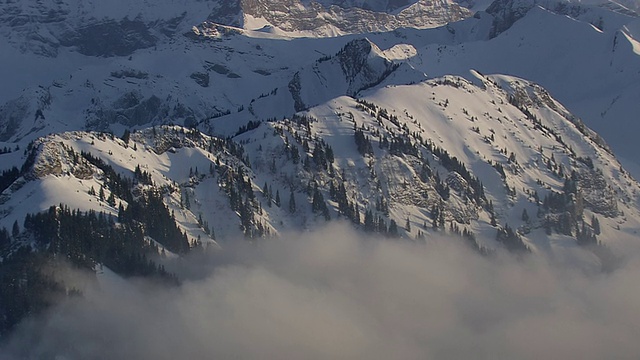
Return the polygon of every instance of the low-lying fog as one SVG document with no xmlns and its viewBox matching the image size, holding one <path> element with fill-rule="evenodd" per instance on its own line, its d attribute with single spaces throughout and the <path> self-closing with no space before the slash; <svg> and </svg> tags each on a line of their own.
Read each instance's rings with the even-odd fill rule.
<svg viewBox="0 0 640 360">
<path fill-rule="evenodd" d="M 2 359 L 418 359 L 638 359 L 640 352 L 640 262 L 637 257 L 628 258 L 622 267 L 609 274 L 589 273 L 550 261 L 542 256 L 532 255 L 521 259 L 505 254 L 484 258 L 466 248 L 460 239 L 430 239 L 426 245 L 397 241 L 366 239 L 346 226 L 333 225 L 320 231 L 264 241 L 256 245 L 227 245 L 223 251 L 211 256 L 197 256 L 180 262 L 184 277 L 188 276 L 181 286 L 170 288 L 154 286 L 141 281 L 127 282 L 103 276 L 98 285 L 83 289 L 84 296 L 66 301 L 37 318 L 24 322 L 5 343 L 0 351 Z"/>
</svg>

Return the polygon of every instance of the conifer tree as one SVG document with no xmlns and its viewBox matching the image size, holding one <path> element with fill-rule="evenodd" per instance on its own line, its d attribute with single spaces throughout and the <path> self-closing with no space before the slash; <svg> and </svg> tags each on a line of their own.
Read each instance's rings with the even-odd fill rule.
<svg viewBox="0 0 640 360">
<path fill-rule="evenodd" d="M 391 219 L 390 222 L 388 232 L 388 236 L 393 237 L 399 237 L 398 228 L 397 224 L 396 224 L 395 220 Z"/>
<path fill-rule="evenodd" d="M 592 215 L 591 223 L 591 227 L 592 227 L 594 232 L 596 235 L 600 235 L 601 231 L 599 221 L 595 215 Z"/>
<path fill-rule="evenodd" d="M 375 227 L 373 215 L 371 210 L 367 209 L 365 212 L 364 223 L 364 230 L 367 232 L 373 232 L 375 229 Z"/>
<path fill-rule="evenodd" d="M 184 206 L 186 209 L 190 209 L 190 202 L 189 195 L 188 191 L 185 190 L 184 195 Z"/>
<path fill-rule="evenodd" d="M 296 207 L 295 196 L 292 189 L 291 190 L 289 198 L 289 212 L 292 214 L 296 212 Z"/>
<path fill-rule="evenodd" d="M 20 228 L 18 224 L 17 220 L 15 220 L 12 227 L 12 235 L 14 239 L 20 234 Z"/>
<path fill-rule="evenodd" d="M 115 206 L 115 198 L 114 193 L 112 190 L 107 200 L 107 202 L 111 207 Z"/>
</svg>

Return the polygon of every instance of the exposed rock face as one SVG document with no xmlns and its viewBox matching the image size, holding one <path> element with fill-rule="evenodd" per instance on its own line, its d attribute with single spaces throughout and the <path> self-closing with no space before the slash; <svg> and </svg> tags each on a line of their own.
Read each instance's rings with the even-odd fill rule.
<svg viewBox="0 0 640 360">
<path fill-rule="evenodd" d="M 43 126 L 43 122 L 46 121 L 42 111 L 48 108 L 52 101 L 52 97 L 49 89 L 42 87 L 37 88 L 16 98 L 8 101 L 0 107 L 0 141 L 6 141 L 15 135 L 20 126 L 25 126 L 29 128 L 35 129 Z"/>
<path fill-rule="evenodd" d="M 6 141 L 13 135 L 24 119 L 28 116 L 30 105 L 29 101 L 23 97 L 21 97 L 16 99 L 9 101 L 0 107 L 0 141 Z"/>
<path fill-rule="evenodd" d="M 60 39 L 60 45 L 76 48 L 78 52 L 90 56 L 127 56 L 139 49 L 148 48 L 156 44 L 157 40 L 151 33 L 149 28 L 144 22 L 137 20 L 132 21 L 125 18 L 121 21 L 109 20 L 105 22 L 92 24 L 82 28 L 72 30 L 64 34 Z"/>
<path fill-rule="evenodd" d="M 110 104 L 104 104 L 100 101 L 96 101 L 91 108 L 87 110 L 86 128 L 101 130 L 107 130 L 111 124 L 121 124 L 128 127 L 162 123 L 163 119 L 170 118 L 179 120 L 188 125 L 192 125 L 195 121 L 195 115 L 193 110 L 181 103 L 176 103 L 170 104 L 168 100 L 163 100 L 153 94 L 147 98 L 137 92 L 127 92 Z"/>
<path fill-rule="evenodd" d="M 354 96 L 361 90 L 374 85 L 382 81 L 390 73 L 397 67 L 392 62 L 383 56 L 380 50 L 377 46 L 366 39 L 359 39 L 348 43 L 337 55 L 338 60 L 349 85 L 347 91 L 347 95 Z"/>
<path fill-rule="evenodd" d="M 570 17 L 588 22 L 600 29 L 609 28 L 617 28 L 624 24 L 626 20 L 622 20 L 622 23 L 618 23 L 620 19 L 630 18 L 639 16 L 635 12 L 611 2 L 602 5 L 602 7 L 611 10 L 619 15 L 618 19 L 607 16 L 609 23 L 605 22 L 602 13 L 606 10 L 594 5 L 592 6 L 579 3 L 570 3 L 565 1 L 555 0 L 495 0 L 485 11 L 495 17 L 494 19 L 491 37 L 494 37 L 508 29 L 517 21 L 522 18 L 533 8 L 539 6 L 547 10 L 560 15 L 565 15 Z"/>
<path fill-rule="evenodd" d="M 316 2 L 312 2 L 305 6 L 297 0 L 283 0 L 278 2 L 259 0 L 242 0 L 242 13 L 257 18 L 262 18 L 274 26 L 288 32 L 294 32 L 298 31 L 311 32 L 317 35 L 330 35 L 335 32 L 342 33 L 362 33 L 380 31 L 388 31 L 403 27 L 427 28 L 440 26 L 453 21 L 457 21 L 471 16 L 471 12 L 457 4 L 442 0 L 437 1 L 421 0 L 395 13 L 385 12 L 391 9 L 396 9 L 401 3 L 407 5 L 405 1 L 389 2 L 385 6 L 379 5 L 374 7 L 375 11 L 364 7 L 343 7 L 338 5 L 350 5 L 339 1 L 337 6 L 328 3 L 326 7 Z"/>
<path fill-rule="evenodd" d="M 467 182 L 461 175 L 454 171 L 452 171 L 447 177 L 446 182 L 449 187 L 454 190 L 460 192 L 467 191 L 468 187 L 469 186 Z"/>
<path fill-rule="evenodd" d="M 617 200 L 617 196 L 615 192 L 608 183 L 602 172 L 597 170 L 586 170 L 579 173 L 578 177 L 578 181 L 582 195 L 584 200 L 585 206 L 594 212 L 609 217 L 614 217 L 619 215 Z"/>
<path fill-rule="evenodd" d="M 183 27 L 192 26 L 205 20 L 210 12 L 224 12 L 226 8 L 215 1 L 188 0 L 183 6 L 175 6 L 174 1 L 162 0 L 158 1 L 140 0 L 123 3 L 116 2 L 104 3 L 91 0 L 71 0 L 46 2 L 26 0 L 28 1 L 4 1 L 0 10 L 0 33 L 12 44 L 23 52 L 50 57 L 57 57 L 60 47 L 70 47 L 85 55 L 96 56 L 127 56 L 137 50 L 153 46 L 162 37 L 171 37 Z"/>
<path fill-rule="evenodd" d="M 54 137 L 50 137 L 39 139 L 36 143 L 35 157 L 33 165 L 29 171 L 25 174 L 25 179 L 30 180 L 40 179 L 50 175 L 72 175 L 79 179 L 88 179 L 92 177 L 94 173 L 92 166 L 83 158 L 79 157 L 63 144 L 59 142 L 50 141 Z M 68 133 L 61 136 L 69 138 L 75 138 L 74 133 Z"/>
<path fill-rule="evenodd" d="M 358 92 L 378 84 L 390 75 L 398 66 L 383 55 L 379 48 L 368 40 L 363 38 L 354 40 L 348 43 L 334 56 L 318 60 L 312 68 L 296 73 L 288 86 L 294 101 L 296 111 L 300 111 L 321 101 L 325 101 L 331 98 L 342 95 L 355 96 Z M 334 75 L 342 72 L 342 77 Z"/>
<path fill-rule="evenodd" d="M 336 5 L 344 8 L 359 7 L 365 9 L 379 12 L 392 11 L 405 7 L 416 2 L 416 0 L 321 0 L 316 2 L 323 4 L 325 6 Z M 303 3 L 311 3 L 308 0 Z"/>
<path fill-rule="evenodd" d="M 104 4 L 89 0 L 71 0 L 51 2 L 26 1 L 3 3 L 0 12 L 0 34 L 21 51 L 49 57 L 57 57 L 60 47 L 70 47 L 85 55 L 96 56 L 128 56 L 137 50 L 152 47 L 164 37 L 171 37 L 205 21 L 239 27 L 245 26 L 245 16 L 262 18 L 272 25 L 289 32 L 301 31 L 320 36 L 341 33 L 361 33 L 375 31 L 387 31 L 402 27 L 430 28 L 472 16 L 467 9 L 446 0 L 421 0 L 414 3 L 407 0 L 375 1 L 325 1 L 321 3 L 313 1 L 287 0 L 272 1 L 258 0 L 208 1 L 198 0 L 185 0 L 181 7 L 168 0 L 156 1 L 138 0 L 121 4 L 114 3 Z"/>
<path fill-rule="evenodd" d="M 222 1 L 218 9 L 210 14 L 207 20 L 212 22 L 234 26 L 238 27 L 242 27 L 242 6 L 241 1 L 235 0 L 229 1 Z"/>
</svg>

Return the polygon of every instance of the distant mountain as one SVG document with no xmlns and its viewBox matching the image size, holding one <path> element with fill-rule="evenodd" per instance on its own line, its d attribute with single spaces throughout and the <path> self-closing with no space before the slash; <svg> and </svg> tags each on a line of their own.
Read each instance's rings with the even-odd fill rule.
<svg viewBox="0 0 640 360">
<path fill-rule="evenodd" d="M 239 7 L 241 12 L 236 18 L 238 22 L 224 23 L 228 16 L 222 18 L 214 17 L 210 19 L 216 22 L 256 30 L 261 28 L 273 32 L 282 33 L 292 36 L 330 36 L 369 32 L 389 31 L 399 28 L 407 27 L 420 28 L 432 28 L 472 16 L 468 9 L 448 0 L 430 1 L 420 0 L 394 11 L 400 3 L 386 2 L 375 3 L 361 2 L 364 4 L 337 2 L 341 7 L 325 1 L 325 7 L 315 1 L 306 5 L 297 0 L 275 1 L 240 1 Z"/>
<path fill-rule="evenodd" d="M 127 56 L 138 50 L 153 47 L 169 38 L 182 35 L 192 27 L 206 21 L 254 30 L 265 27 L 292 36 L 328 36 L 375 31 L 389 31 L 401 27 L 429 28 L 439 26 L 471 16 L 470 11 L 454 3 L 445 1 L 418 1 L 394 12 L 403 2 L 382 2 L 378 3 L 340 2 L 336 5 L 332 2 L 301 2 L 297 0 L 264 1 L 256 0 L 212 1 L 184 0 L 177 3 L 171 0 L 151 1 L 147 0 L 104 2 L 81 0 L 65 0 L 53 2 L 7 2 L 0 11 L 0 32 L 9 44 L 25 53 L 32 53 L 43 56 L 56 57 L 61 48 L 74 48 L 83 55 L 96 56 Z"/>
</svg>

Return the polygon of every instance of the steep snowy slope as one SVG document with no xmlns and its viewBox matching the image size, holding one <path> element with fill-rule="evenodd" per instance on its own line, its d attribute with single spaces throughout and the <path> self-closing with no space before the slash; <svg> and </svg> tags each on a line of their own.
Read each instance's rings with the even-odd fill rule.
<svg viewBox="0 0 640 360">
<path fill-rule="evenodd" d="M 507 75 L 483 75 L 473 70 L 465 77 L 447 76 L 413 82 L 419 72 L 405 62 L 374 86 L 361 88 L 367 75 L 414 57 L 416 48 L 400 45 L 382 52 L 366 39 L 349 42 L 341 54 L 359 48 L 349 62 L 337 55 L 319 63 L 317 75 L 350 74 L 355 93 L 346 94 L 351 84 L 345 80 L 315 84 L 339 85 L 334 98 L 328 98 L 291 116 L 255 120 L 268 109 L 274 113 L 286 98 L 293 108 L 293 93 L 281 90 L 267 93 L 240 111 L 197 124 L 201 128 L 221 133 L 220 137 L 205 135 L 198 130 L 167 124 L 123 132 L 119 138 L 110 133 L 75 131 L 47 135 L 26 144 L 27 139 L 52 128 L 31 131 L 21 144 L 0 143 L 0 256 L 3 272 L 0 332 L 8 331 L 27 315 L 46 307 L 47 290 L 62 297 L 74 292 L 41 272 L 61 259 L 86 271 L 115 273 L 123 277 L 142 276 L 173 284 L 178 280 L 163 267 L 167 260 L 240 241 L 262 241 L 285 232 L 312 230 L 338 220 L 372 236 L 422 242 L 443 235 L 485 255 L 505 249 L 522 257 L 531 252 L 582 268 L 612 270 L 625 258 L 625 249 L 639 240 L 640 224 L 639 184 L 625 171 L 604 141 L 537 84 Z M 46 125 L 41 113 L 36 121 Z M 27 282 L 14 283 L 24 275 Z"/>
<path fill-rule="evenodd" d="M 479 248 L 493 249 L 500 246 L 495 240 L 496 228 L 516 229 L 519 237 L 503 241 L 506 248 L 518 247 L 569 257 L 571 245 L 587 241 L 578 234 L 586 231 L 616 249 L 616 243 L 635 239 L 640 222 L 638 184 L 626 173 L 599 136 L 587 128 L 538 85 L 509 76 L 483 76 L 474 71 L 474 82 L 450 76 L 411 85 L 392 85 L 364 91 L 360 100 L 345 96 L 335 98 L 289 119 L 250 123 L 240 128 L 232 143 L 178 127 L 159 127 L 131 133 L 129 143 L 105 134 L 76 132 L 44 137 L 31 146 L 35 153 L 34 164 L 3 192 L 0 224 L 8 228 L 27 214 L 60 203 L 86 211 L 92 209 L 118 215 L 117 205 L 125 200 L 117 198 L 110 204 L 95 193 L 102 186 L 109 198 L 109 187 L 100 171 L 77 158 L 83 150 L 97 156 L 123 176 L 133 177 L 136 166 L 149 173 L 156 187 L 162 189 L 167 206 L 175 211 L 180 226 L 193 238 L 205 238 L 204 223 L 214 229 L 216 239 L 232 239 L 243 233 L 251 238 L 293 229 L 309 228 L 328 219 L 344 218 L 371 232 L 372 220 L 387 233 L 417 240 L 434 231 L 475 233 Z M 392 221 L 400 230 L 389 230 Z M 0 157 L 16 157 L 15 152 Z"/>
<path fill-rule="evenodd" d="M 189 126 L 205 123 L 216 123 L 202 128 L 212 133 L 224 133 L 247 121 L 289 116 L 295 111 L 373 85 L 384 76 L 387 83 L 406 84 L 422 81 L 427 76 L 435 77 L 451 74 L 467 77 L 471 68 L 486 73 L 512 74 L 540 83 L 610 142 L 615 151 L 632 166 L 636 148 L 633 135 L 637 129 L 634 114 L 639 111 L 636 99 L 640 73 L 636 18 L 591 5 L 575 4 L 565 6 L 558 2 L 512 1 L 496 1 L 488 12 L 477 13 L 475 17 L 435 29 L 400 29 L 393 32 L 368 34 L 367 38 L 384 51 L 371 73 L 349 79 L 336 54 L 356 37 L 351 36 L 327 39 L 293 39 L 274 33 L 238 29 L 203 21 L 211 14 L 232 14 L 234 6 L 215 2 L 185 2 L 183 13 L 169 1 L 155 3 L 142 15 L 146 3 L 138 2 L 113 8 L 89 2 L 31 3 L 13 3 L 2 13 L 5 36 L 0 42 L 1 78 L 12 85 L 0 88 L 0 141 L 27 141 L 53 132 L 83 129 L 111 130 L 121 134 L 125 127 L 144 127 L 150 124 L 172 123 Z M 397 14 L 420 6 L 420 1 L 397 9 Z M 391 74 L 386 71 L 400 63 L 400 67 Z M 101 34 L 101 41 L 92 41 L 94 34 Z M 123 24 L 124 18 L 136 20 Z"/>
<path fill-rule="evenodd" d="M 574 283 L 576 269 L 634 277 L 624 265 L 640 238 L 640 172 L 637 115 L 640 111 L 640 24 L 636 13 L 614 2 L 538 0 L 459 1 L 393 0 L 237 0 L 170 0 L 97 3 L 93 0 L 0 1 L 0 242 L 0 339 L 25 318 L 48 308 L 53 298 L 74 298 L 79 292 L 74 282 L 58 276 L 60 262 L 98 276 L 101 285 L 139 276 L 160 284 L 178 284 L 177 267 L 204 276 L 191 265 L 206 257 L 206 267 L 227 263 L 231 253 L 218 250 L 250 247 L 260 252 L 279 242 L 277 259 L 291 256 L 297 274 L 301 263 L 336 245 L 355 246 L 344 238 L 297 256 L 281 238 L 294 234 L 339 226 L 369 238 L 403 239 L 379 244 L 408 246 L 460 242 L 482 256 L 483 264 L 504 268 L 516 259 L 526 265 L 520 270 L 543 269 L 545 283 L 556 274 L 547 268 L 569 264 L 565 280 L 579 305 L 590 301 Z M 434 271 L 438 286 L 452 282 L 440 269 L 468 269 L 445 257 L 446 267 L 408 267 L 395 255 L 389 258 L 407 279 Z M 349 268 L 368 269 L 372 246 L 366 239 L 356 245 L 369 254 L 358 263 L 341 253 Z M 477 306 L 462 314 L 471 320 L 475 342 L 478 338 Z M 542 300 L 526 286 L 524 310 Z M 498 272 L 478 277 L 482 295 Z M 602 329 L 601 319 L 585 306 L 582 311 Z M 504 310 L 496 307 L 483 323 L 493 323 Z M 395 325 L 399 307 L 385 304 Z M 257 277 L 260 289 L 281 289 Z M 614 276 L 597 276 L 597 284 L 615 282 Z M 467 276 L 462 274 L 462 295 L 468 299 Z M 333 266 L 317 263 L 313 276 Z M 309 299 L 325 294 L 311 285 Z M 530 314 L 518 308 L 517 325 Z M 227 298 L 227 286 L 214 292 Z M 555 302 L 551 301 L 550 314 L 556 320 Z M 507 282 L 529 278 L 508 276 Z"/>
<path fill-rule="evenodd" d="M 62 49 L 56 59 L 37 57 L 26 58 L 11 48 L 0 56 L 15 66 L 2 69 L 3 74 L 15 87 L 2 88 L 2 95 L 5 100 L 0 117 L 0 139 L 22 139 L 28 134 L 42 135 L 58 131 L 82 129 L 108 129 L 113 123 L 127 126 L 148 125 L 152 123 L 176 123 L 188 125 L 229 112 L 237 112 L 238 108 L 249 105 L 251 99 L 267 94 L 280 85 L 285 87 L 291 79 L 291 67 L 295 69 L 318 58 L 319 54 L 314 51 L 306 51 L 299 57 L 287 57 L 290 47 L 310 48 L 310 40 L 302 39 L 294 43 L 284 40 L 243 37 L 237 30 L 204 25 L 191 32 L 194 38 L 179 36 L 174 42 L 159 44 L 156 48 L 139 50 L 134 56 L 107 59 L 82 56 L 68 49 Z M 322 53 L 328 47 L 330 53 L 336 52 L 342 44 L 329 42 L 313 48 Z"/>
<path fill-rule="evenodd" d="M 607 2 L 600 4 L 591 4 L 579 2 L 572 2 L 553 0 L 496 0 L 485 11 L 494 16 L 494 25 L 492 31 L 492 37 L 497 35 L 508 29 L 517 21 L 527 15 L 530 10 L 537 7 L 541 7 L 559 15 L 563 15 L 579 21 L 589 23 L 601 30 L 606 31 L 615 31 L 627 23 L 638 15 L 633 12 L 612 2 Z"/>
<path fill-rule="evenodd" d="M 397 65 L 387 58 L 377 46 L 366 39 L 361 39 L 350 42 L 333 57 L 320 59 L 312 68 L 296 73 L 289 85 L 289 90 L 295 102 L 295 108 L 299 111 L 307 108 L 311 105 L 318 104 L 343 94 L 354 96 L 360 91 L 378 84 L 397 69 Z"/>
<path fill-rule="evenodd" d="M 416 238 L 416 224 L 441 228 L 444 222 L 455 220 L 487 241 L 495 223 L 521 228 L 525 243 L 535 250 L 549 245 L 548 228 L 556 227 L 565 236 L 576 235 L 575 227 L 592 216 L 607 217 L 606 224 L 632 233 L 635 229 L 636 185 L 620 167 L 606 143 L 535 83 L 499 75 L 487 78 L 479 73 L 515 74 L 544 85 L 575 113 L 602 133 L 615 152 L 629 157 L 637 147 L 633 139 L 640 71 L 636 21 L 631 16 L 586 6 L 548 10 L 529 2 L 522 2 L 522 17 L 503 28 L 496 27 L 517 4 L 503 1 L 473 18 L 431 30 L 406 29 L 360 37 L 294 39 L 280 35 L 240 29 L 197 19 L 202 14 L 220 10 L 217 3 L 201 3 L 173 23 L 174 33 L 150 33 L 155 42 L 144 44 L 147 29 L 126 41 L 127 52 L 92 53 L 80 44 L 57 46 L 55 55 L 26 56 L 7 39 L 1 57 L 13 66 L 2 69 L 2 76 L 17 85 L 1 89 L 0 124 L 0 148 L 20 149 L 3 155 L 2 170 L 22 166 L 28 143 L 36 138 L 41 153 L 65 154 L 66 149 L 99 151 L 120 174 L 130 175 L 137 165 L 147 165 L 158 186 L 187 187 L 208 224 L 220 217 L 230 221 L 235 212 L 207 213 L 208 202 L 219 204 L 233 192 L 228 188 L 207 201 L 200 198 L 217 187 L 206 178 L 194 185 L 170 164 L 194 163 L 203 174 L 219 155 L 204 145 L 197 151 L 167 153 L 168 147 L 140 157 L 130 147 L 109 138 L 109 148 L 100 148 L 83 133 L 45 137 L 49 134 L 82 129 L 108 131 L 120 135 L 127 129 L 148 129 L 131 137 L 140 144 L 137 151 L 156 146 L 149 125 L 172 124 L 194 127 L 219 138 L 232 137 L 246 148 L 246 153 L 225 144 L 237 162 L 253 165 L 254 187 L 263 191 L 264 182 L 277 190 L 285 207 L 288 195 L 313 202 L 315 187 L 331 201 L 326 211 L 317 200 L 314 210 L 332 218 L 336 211 L 358 223 L 355 214 L 371 212 L 397 224 L 414 223 L 407 237 Z M 24 185 L 10 186 L 3 196 L 3 225 L 7 228 L 33 210 L 43 210 L 62 201 L 60 177 L 78 178 L 62 159 L 52 174 L 26 176 Z M 309 226 L 317 221 L 309 208 L 301 218 L 276 209 L 249 225 L 236 202 L 230 207 L 245 219 L 236 230 L 219 236 L 247 233 L 251 235 Z M 10 23 L 19 27 L 57 23 L 71 16 L 88 21 L 101 7 L 88 6 L 71 11 L 60 2 L 59 16 L 47 23 L 34 16 L 42 8 L 13 3 Z M 87 190 L 100 184 L 99 171 L 68 186 L 79 195 L 68 196 L 69 206 L 90 210 L 104 209 L 115 215 L 117 208 L 93 201 Z M 168 1 L 139 21 L 175 16 Z M 537 221 L 521 225 L 513 211 L 541 214 Z M 342 195 L 351 190 L 348 199 L 337 200 L 338 179 L 347 184 Z M 107 16 L 126 16 L 141 10 L 132 5 Z M 183 149 L 184 130 L 167 130 Z M 594 14 L 606 14 L 601 29 L 590 23 Z M 554 205 L 538 211 L 546 194 Z M 420 5 L 421 1 L 398 9 L 397 14 Z M 200 214 L 192 212 L 181 220 L 185 224 Z M 336 164 L 327 165 L 326 152 L 331 152 Z M 78 142 L 93 142 L 88 148 L 79 147 Z M 164 199 L 174 207 L 177 197 Z M 352 173 L 359 174 L 355 179 L 342 178 Z M 578 196 L 576 182 L 585 191 Z M 527 228 L 539 229 L 529 237 Z"/>
<path fill-rule="evenodd" d="M 426 31 L 422 38 L 413 43 L 417 50 L 417 55 L 406 60 L 411 66 L 432 76 L 455 74 L 467 77 L 470 69 L 475 69 L 483 73 L 496 73 L 511 74 L 537 82 L 546 88 L 575 114 L 605 138 L 620 157 L 624 158 L 629 166 L 637 167 L 637 143 L 634 136 L 640 129 L 634 115 L 640 113 L 640 104 L 637 100 L 637 95 L 640 91 L 640 57 L 638 53 L 638 40 L 632 36 L 637 18 L 621 28 L 602 31 L 589 23 L 575 20 L 536 6 L 508 29 L 491 40 L 467 41 L 461 31 L 470 28 L 462 23 L 454 24 L 453 29 L 457 31 L 448 38 L 435 31 Z M 473 19 L 468 22 L 480 24 L 483 19 Z M 640 175 L 634 168 L 635 176 Z"/>
</svg>

